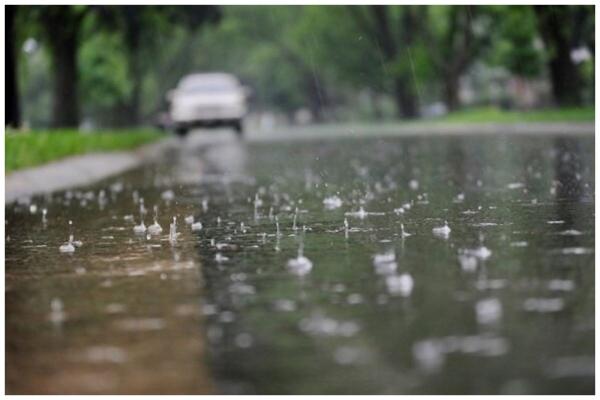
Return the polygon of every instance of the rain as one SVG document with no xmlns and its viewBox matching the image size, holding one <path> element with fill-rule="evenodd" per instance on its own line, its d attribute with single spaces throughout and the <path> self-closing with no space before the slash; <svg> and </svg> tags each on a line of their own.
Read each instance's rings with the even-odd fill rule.
<svg viewBox="0 0 600 400">
<path fill-rule="evenodd" d="M 7 392 L 14 394 L 436 395 L 507 394 L 590 394 L 595 392 L 595 179 L 593 6 L 342 5 L 338 6 L 132 5 L 6 6 L 11 93 L 7 92 L 5 236 L 5 358 Z"/>
</svg>

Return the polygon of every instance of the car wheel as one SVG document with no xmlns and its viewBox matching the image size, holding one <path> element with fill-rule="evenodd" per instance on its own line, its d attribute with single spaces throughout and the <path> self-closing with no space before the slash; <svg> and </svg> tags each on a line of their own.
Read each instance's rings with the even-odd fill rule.
<svg viewBox="0 0 600 400">
<path fill-rule="evenodd" d="M 242 121 L 240 120 L 236 121 L 235 121 L 232 126 L 235 131 L 237 136 L 241 137 L 243 134 L 243 128 Z"/>
<path fill-rule="evenodd" d="M 175 133 L 180 137 L 184 137 L 187 135 L 188 131 L 189 130 L 185 127 L 181 126 L 175 128 Z"/>
</svg>

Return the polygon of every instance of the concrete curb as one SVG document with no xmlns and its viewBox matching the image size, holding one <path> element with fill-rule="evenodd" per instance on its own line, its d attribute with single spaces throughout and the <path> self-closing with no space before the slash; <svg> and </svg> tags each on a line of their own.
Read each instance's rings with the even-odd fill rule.
<svg viewBox="0 0 600 400">
<path fill-rule="evenodd" d="M 286 135 L 266 134 L 258 134 L 250 139 L 254 141 L 302 140 L 313 139 L 326 140 L 344 138 L 405 137 L 492 135 L 566 136 L 595 135 L 595 122 L 518 123 L 469 123 L 411 122 L 400 124 L 395 123 L 385 124 L 354 124 L 345 126 L 344 124 L 332 125 L 321 125 L 316 129 L 312 126 L 293 127 L 286 130 Z"/>
<path fill-rule="evenodd" d="M 100 153 L 93 153 L 70 157 L 38 167 L 31 168 L 13 172 L 6 176 L 5 183 L 5 205 L 23 197 L 27 197 L 37 194 L 46 193 L 92 183 L 135 167 L 156 157 L 169 147 L 173 146 L 176 142 L 176 138 L 170 137 L 157 142 L 142 146 L 132 151 Z"/>
</svg>

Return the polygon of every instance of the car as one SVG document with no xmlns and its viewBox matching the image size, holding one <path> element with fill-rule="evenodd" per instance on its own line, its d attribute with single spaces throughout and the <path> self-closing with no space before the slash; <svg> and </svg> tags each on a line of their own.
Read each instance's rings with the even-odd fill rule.
<svg viewBox="0 0 600 400">
<path fill-rule="evenodd" d="M 249 89 L 242 85 L 236 77 L 226 73 L 217 72 L 213 73 L 196 73 L 185 76 L 180 80 L 176 88 L 168 92 L 167 97 L 170 103 L 168 119 L 177 134 L 184 137 L 190 129 L 198 127 L 217 127 L 228 126 L 234 129 L 240 137 L 243 132 L 243 119 L 247 112 L 247 98 L 249 94 Z"/>
</svg>

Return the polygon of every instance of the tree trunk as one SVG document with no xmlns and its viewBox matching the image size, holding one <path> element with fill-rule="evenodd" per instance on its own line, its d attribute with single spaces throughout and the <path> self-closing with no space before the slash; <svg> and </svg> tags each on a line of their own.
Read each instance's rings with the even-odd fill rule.
<svg viewBox="0 0 600 400">
<path fill-rule="evenodd" d="M 369 97 L 372 109 L 372 114 L 375 120 L 379 121 L 383 119 L 383 112 L 382 112 L 380 103 L 379 98 L 377 93 L 369 91 Z"/>
<path fill-rule="evenodd" d="M 132 83 L 132 92 L 126 104 L 126 113 L 127 117 L 125 123 L 127 125 L 137 125 L 140 121 L 140 103 L 142 80 L 142 72 L 140 56 L 141 44 L 140 36 L 141 34 L 141 19 L 142 6 L 124 6 L 125 24 L 125 43 L 128 53 L 128 75 Z"/>
<path fill-rule="evenodd" d="M 324 89 L 321 85 L 318 77 L 315 73 L 307 71 L 304 75 L 305 81 L 306 94 L 308 101 L 308 106 L 312 115 L 314 122 L 322 122 L 324 119 L 324 110 L 326 103 L 326 97 Z"/>
<path fill-rule="evenodd" d="M 54 92 L 53 90 L 53 121 L 52 125 L 57 128 L 68 127 L 78 127 L 79 121 L 79 113 L 77 75 L 77 39 L 73 36 L 68 36 L 54 43 L 53 58 Z"/>
<path fill-rule="evenodd" d="M 18 58 L 15 47 L 16 43 L 16 34 L 14 25 L 14 21 L 16 12 L 16 6 L 8 4 L 5 8 L 6 22 L 5 29 L 6 47 L 5 54 L 6 58 L 5 67 L 6 65 L 5 76 L 6 89 L 5 96 L 5 125 L 17 128 L 21 125 L 21 120 L 19 100 L 19 95 L 17 77 L 17 68 Z"/>
<path fill-rule="evenodd" d="M 48 6 L 50 9 L 44 22 L 45 29 L 51 55 L 53 80 L 52 127 L 57 128 L 77 128 L 79 124 L 78 69 L 77 60 L 81 17 L 75 14 L 71 6 Z"/>
<path fill-rule="evenodd" d="M 550 62 L 550 71 L 552 83 L 552 89 L 553 95 L 558 105 L 563 106 L 567 106 L 580 105 L 582 101 L 581 96 L 581 87 L 580 83 L 581 81 L 578 69 L 570 60 L 570 52 L 566 52 L 567 60 L 564 55 L 554 58 L 554 56 Z"/>
<path fill-rule="evenodd" d="M 458 96 L 459 86 L 459 79 L 457 74 L 451 73 L 447 73 L 444 78 L 444 97 L 445 103 L 449 111 L 453 111 L 459 108 L 459 100 Z"/>
<path fill-rule="evenodd" d="M 418 110 L 417 98 L 408 82 L 404 79 L 396 77 L 394 86 L 395 86 L 394 98 L 396 103 L 398 113 L 401 118 L 412 119 L 418 117 L 419 113 Z"/>
<path fill-rule="evenodd" d="M 375 5 L 370 6 L 374 21 L 374 28 L 376 40 L 382 49 L 385 61 L 390 62 L 396 62 L 399 57 L 399 46 L 391 29 L 389 22 L 389 7 L 382 5 Z M 394 79 L 393 94 L 396 104 L 398 115 L 403 118 L 414 118 L 418 116 L 418 109 L 417 98 L 412 89 L 410 76 L 403 72 L 398 74 Z M 401 44 L 402 48 L 410 49 L 413 32 L 410 31 L 415 27 L 413 16 L 407 5 L 403 11 L 402 20 L 402 25 L 403 33 L 401 36 Z M 411 53 L 405 52 L 406 56 L 409 57 Z M 405 60 L 405 62 L 411 62 L 411 60 Z"/>
<path fill-rule="evenodd" d="M 407 72 L 397 79 L 401 82 L 397 83 L 396 87 L 400 94 L 402 111 L 402 117 L 411 119 L 419 116 L 419 99 L 417 86 L 417 80 L 414 69 L 412 57 L 410 51 L 411 47 L 414 46 L 415 37 L 422 31 L 418 14 L 419 6 L 407 6 L 403 6 L 403 10 L 400 22 L 400 28 L 402 40 L 401 45 L 404 50 L 402 53 L 404 57 L 409 59 L 404 61 L 408 65 Z"/>
<path fill-rule="evenodd" d="M 549 68 L 553 95 L 556 102 L 559 106 L 567 106 L 580 105 L 582 100 L 581 95 L 581 77 L 578 69 L 571 59 L 571 40 L 564 34 L 565 30 L 563 26 L 567 21 L 560 17 L 551 6 L 535 6 L 540 33 L 550 54 L 548 66 Z"/>
</svg>

